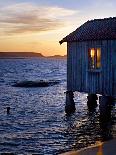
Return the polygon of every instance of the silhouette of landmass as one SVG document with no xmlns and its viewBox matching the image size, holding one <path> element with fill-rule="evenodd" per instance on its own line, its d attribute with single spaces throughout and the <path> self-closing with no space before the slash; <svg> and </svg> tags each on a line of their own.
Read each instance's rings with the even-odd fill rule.
<svg viewBox="0 0 116 155">
<path fill-rule="evenodd" d="M 66 58 L 66 55 L 62 56 L 61 55 L 47 56 L 47 57 L 42 55 L 41 53 L 29 52 L 0 52 L 0 58 L 27 58 L 34 57 L 39 58 L 37 57 L 42 58 L 58 58 L 56 59 Z"/>
<path fill-rule="evenodd" d="M 47 58 L 55 58 L 59 59 L 63 58 L 67 58 L 67 56 L 65 54 L 64 56 L 58 55 L 53 55 L 55 56 L 50 56 Z"/>
<path fill-rule="evenodd" d="M 41 53 L 27 52 L 0 52 L 0 58 L 22 58 L 35 57 L 44 57 Z"/>
</svg>

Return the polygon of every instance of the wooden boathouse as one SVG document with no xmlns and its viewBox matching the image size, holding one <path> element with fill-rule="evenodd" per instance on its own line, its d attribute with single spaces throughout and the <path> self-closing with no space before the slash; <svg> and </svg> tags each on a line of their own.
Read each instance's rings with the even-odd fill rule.
<svg viewBox="0 0 116 155">
<path fill-rule="evenodd" d="M 66 109 L 65 107 L 66 112 L 72 112 L 75 110 L 75 106 L 73 100 L 73 92 L 75 91 L 84 92 L 89 94 L 88 98 L 90 99 L 93 95 L 97 100 L 96 94 L 101 94 L 105 99 L 111 97 L 116 97 L 116 17 L 114 17 L 112 18 L 97 19 L 88 21 L 79 27 L 73 32 L 68 35 L 60 41 L 60 44 L 64 43 L 62 42 L 67 42 L 67 78 Z"/>
</svg>

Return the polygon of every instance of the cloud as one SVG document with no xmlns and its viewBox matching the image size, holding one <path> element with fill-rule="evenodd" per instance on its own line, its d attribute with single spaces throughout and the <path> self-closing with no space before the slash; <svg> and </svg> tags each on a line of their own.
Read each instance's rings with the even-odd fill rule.
<svg viewBox="0 0 116 155">
<path fill-rule="evenodd" d="M 29 3 L 20 3 L 14 5 L 5 7 L 0 9 L 0 23 L 1 27 L 0 32 L 11 35 L 12 34 L 22 33 L 35 32 L 39 32 L 53 30 L 58 29 L 64 26 L 65 26 L 66 20 L 67 17 L 71 16 L 76 13 L 76 11 L 70 10 L 64 8 L 56 7 L 39 6 Z"/>
</svg>

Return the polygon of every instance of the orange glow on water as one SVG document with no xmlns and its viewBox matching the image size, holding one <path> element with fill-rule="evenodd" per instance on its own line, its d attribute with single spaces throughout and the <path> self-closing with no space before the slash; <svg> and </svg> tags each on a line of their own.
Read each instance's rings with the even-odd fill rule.
<svg viewBox="0 0 116 155">
<path fill-rule="evenodd" d="M 103 144 L 101 143 L 98 147 L 98 151 L 96 155 L 103 155 Z"/>
</svg>

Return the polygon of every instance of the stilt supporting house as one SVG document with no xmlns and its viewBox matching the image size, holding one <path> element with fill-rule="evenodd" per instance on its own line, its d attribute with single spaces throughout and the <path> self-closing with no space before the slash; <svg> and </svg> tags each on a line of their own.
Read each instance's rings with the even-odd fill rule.
<svg viewBox="0 0 116 155">
<path fill-rule="evenodd" d="M 67 114 L 71 114 L 71 113 L 75 112 L 76 108 L 75 107 L 74 99 L 74 95 L 72 91 L 67 91 L 66 94 L 66 100 L 65 111 Z"/>
<path fill-rule="evenodd" d="M 98 98 L 96 94 L 88 94 L 87 99 L 87 105 L 89 110 L 92 110 L 96 108 L 97 106 L 97 102 Z"/>
<path fill-rule="evenodd" d="M 114 102 L 114 98 L 111 96 L 100 96 L 99 99 L 100 107 L 99 105 L 100 113 L 100 118 L 102 118 L 102 120 L 106 120 L 107 121 L 110 117 L 111 119 L 111 110 Z"/>
<path fill-rule="evenodd" d="M 107 110 L 107 100 L 111 102 L 111 101 L 108 96 L 112 98 L 116 98 L 116 17 L 112 17 L 114 18 L 95 19 L 95 20 L 88 21 L 60 41 L 60 44 L 64 43 L 62 42 L 67 42 L 67 86 L 66 101 L 66 105 L 65 109 L 66 113 L 71 113 L 75 111 L 75 106 L 73 98 L 73 92 L 77 91 L 80 92 L 84 92 L 88 94 L 89 94 L 87 98 L 88 98 L 87 104 L 89 108 L 94 107 L 96 106 L 97 102 L 97 94 L 103 95 L 102 100 L 100 96 L 100 103 L 101 107 L 99 108 L 103 109 L 103 105 Z"/>
</svg>

